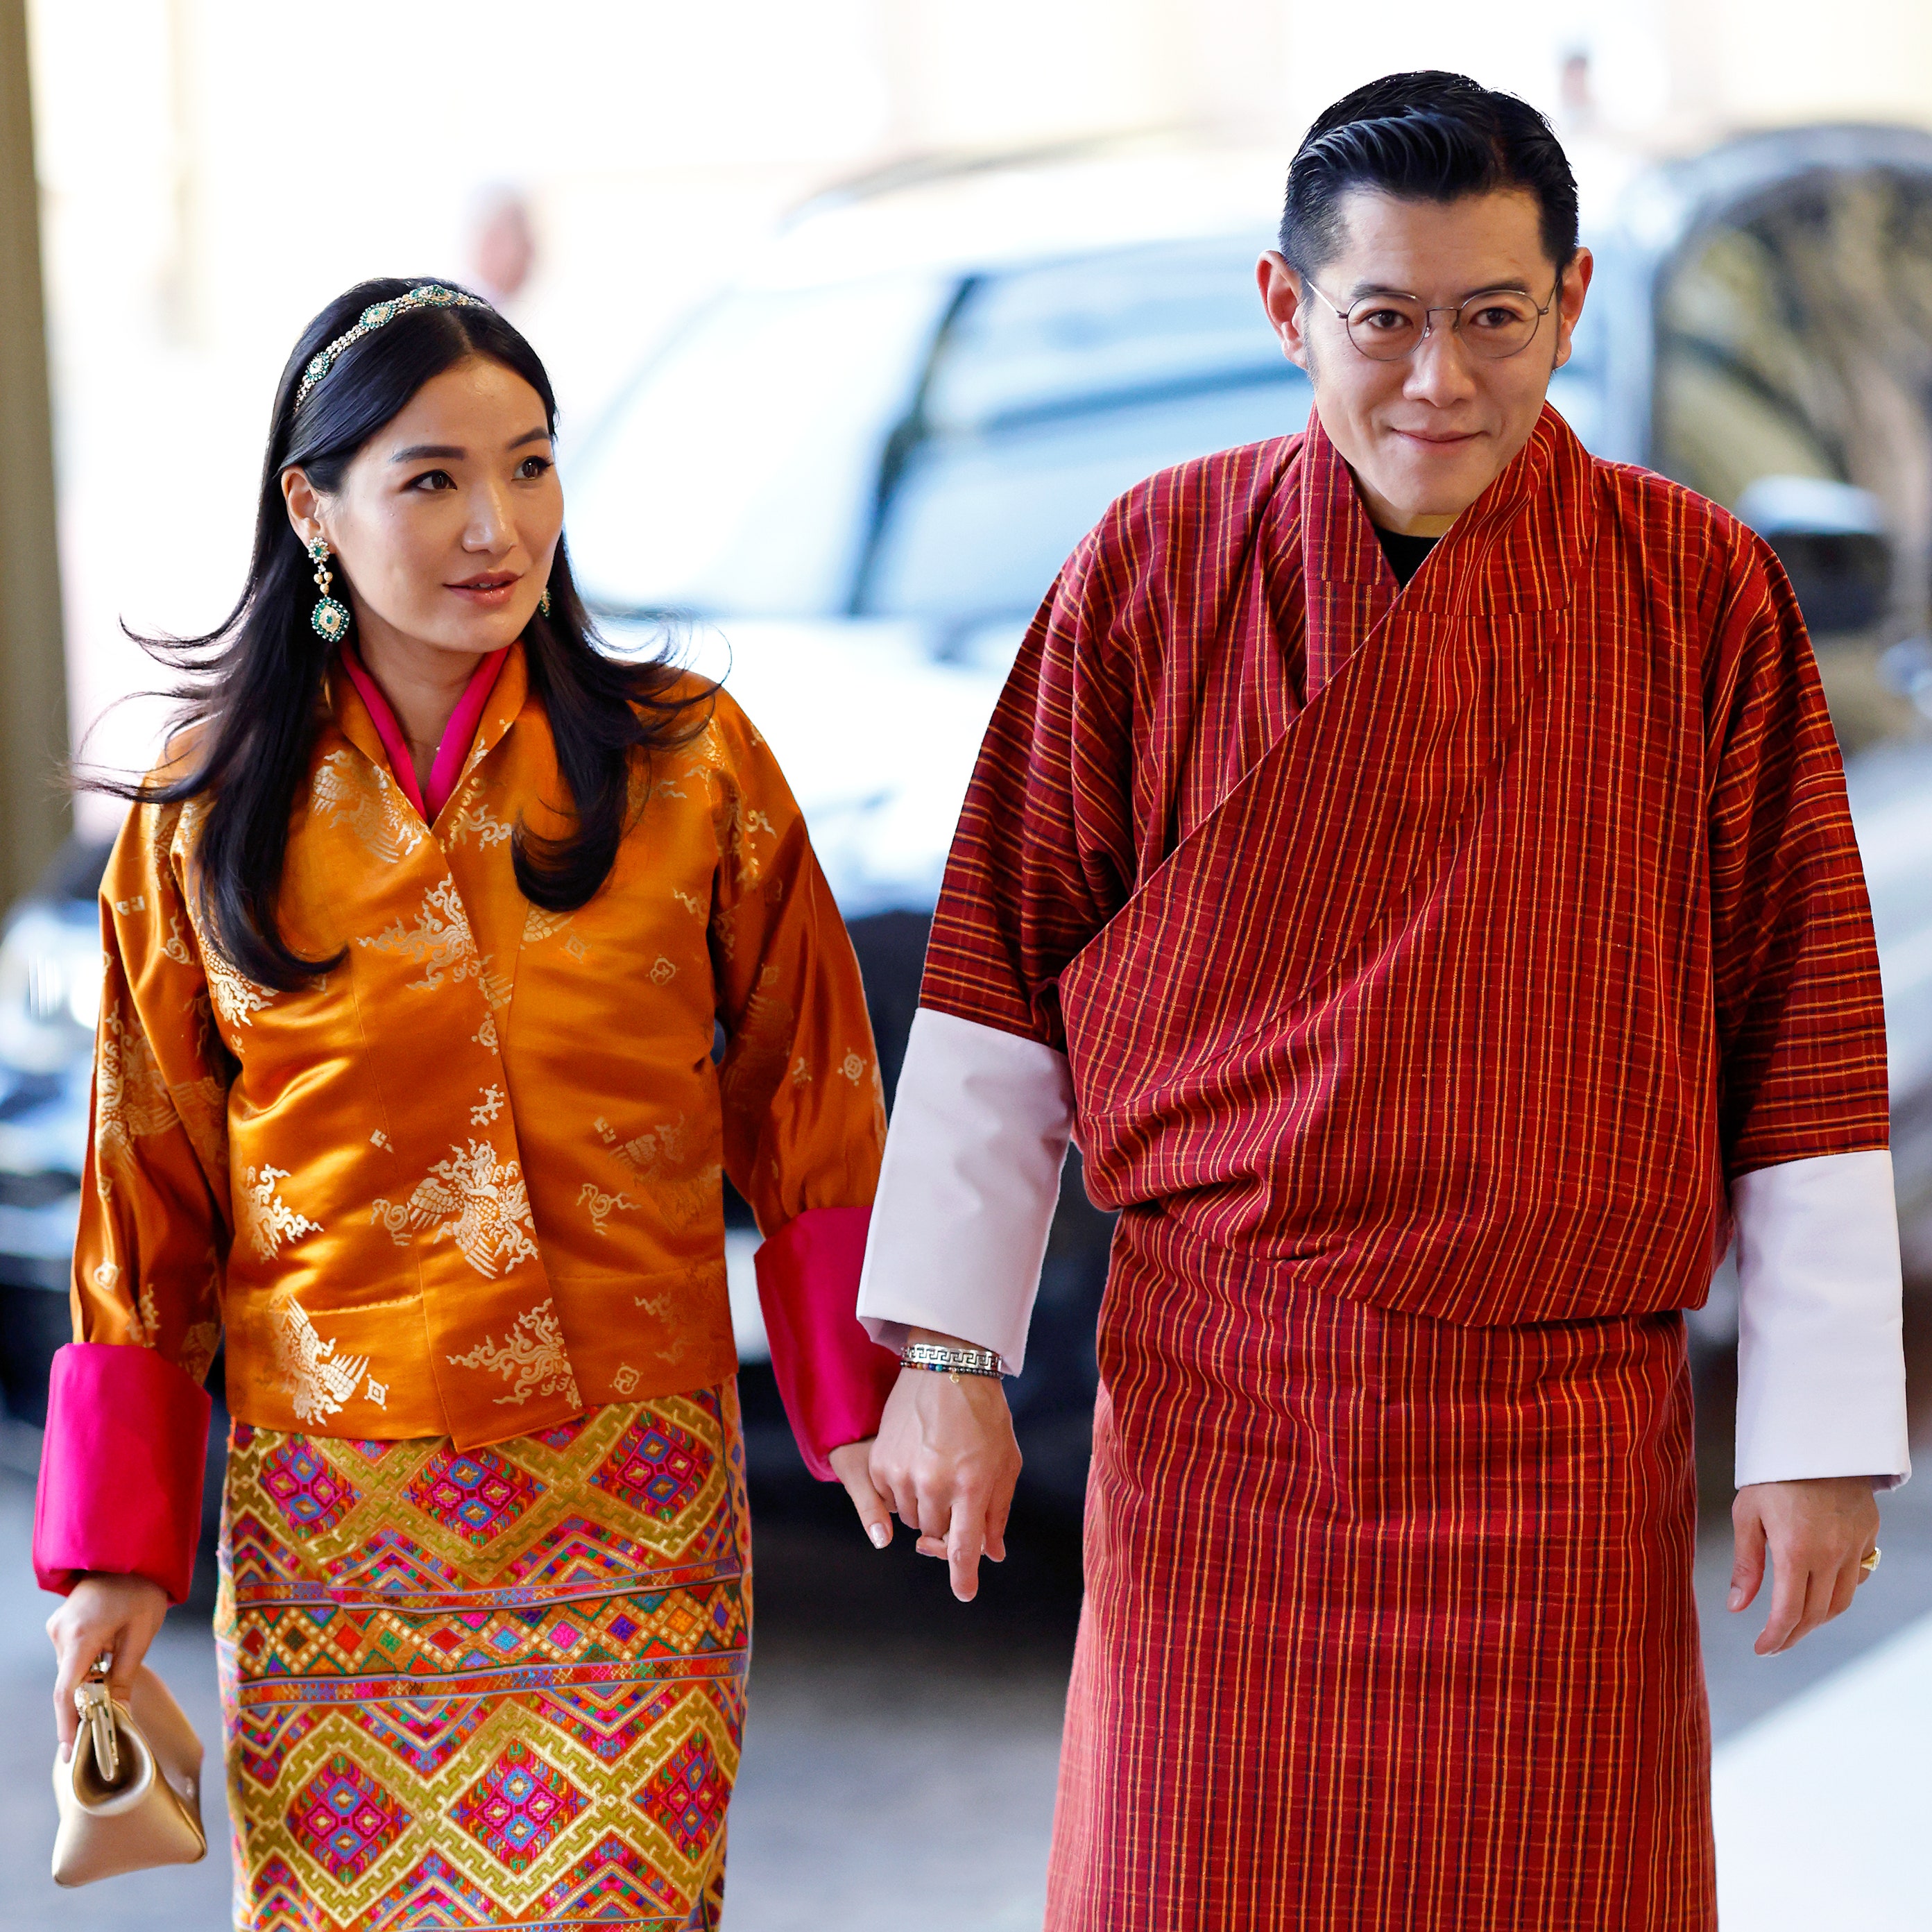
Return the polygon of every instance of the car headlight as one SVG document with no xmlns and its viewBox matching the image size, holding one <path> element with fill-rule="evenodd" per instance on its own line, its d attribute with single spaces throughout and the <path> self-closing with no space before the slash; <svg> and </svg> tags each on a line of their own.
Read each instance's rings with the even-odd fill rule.
<svg viewBox="0 0 1932 1932">
<path fill-rule="evenodd" d="M 90 1052 L 98 1012 L 104 970 L 97 915 L 92 904 L 79 903 L 71 908 L 31 902 L 19 910 L 0 942 L 0 1063 L 27 1073 L 52 1074 Z"/>
</svg>

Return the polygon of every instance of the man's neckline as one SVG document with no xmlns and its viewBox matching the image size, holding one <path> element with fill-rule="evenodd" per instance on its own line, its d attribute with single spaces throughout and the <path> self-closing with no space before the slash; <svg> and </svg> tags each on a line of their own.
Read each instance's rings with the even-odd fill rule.
<svg viewBox="0 0 1932 1932">
<path fill-rule="evenodd" d="M 1439 537 L 1407 535 L 1373 526 L 1377 540 L 1400 586 L 1406 587 L 1440 540 Z"/>
</svg>

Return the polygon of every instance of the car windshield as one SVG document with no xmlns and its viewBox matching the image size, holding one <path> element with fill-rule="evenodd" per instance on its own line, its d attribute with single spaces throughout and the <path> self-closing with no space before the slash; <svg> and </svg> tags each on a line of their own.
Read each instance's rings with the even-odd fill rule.
<svg viewBox="0 0 1932 1932">
<path fill-rule="evenodd" d="M 910 616 L 956 626 L 1026 614 L 1037 603 L 1067 554 L 1114 496 L 1154 471 L 1190 457 L 1299 429 L 1310 407 L 1306 380 L 1283 360 L 1259 310 L 1252 266 L 1266 238 L 1236 238 L 1115 251 L 960 278 L 890 278 L 806 291 L 737 293 L 705 311 L 649 370 L 597 437 L 572 478 L 570 540 L 587 593 L 606 608 L 688 608 L 714 615 Z"/>
<path fill-rule="evenodd" d="M 857 612 L 964 624 L 1025 614 L 1037 604 L 1065 557 L 1114 497 L 1156 470 L 1211 451 L 1299 430 L 1310 406 L 1306 379 L 1284 358 L 1263 317 L 1252 280 L 1259 238 L 1137 248 L 977 278 L 966 284 L 937 346 L 922 395 L 895 442 L 880 495 L 880 508 L 852 604 Z"/>
<path fill-rule="evenodd" d="M 573 562 L 589 599 L 605 610 L 686 610 L 741 615 L 805 616 L 843 609 L 866 541 L 885 440 L 915 388 L 956 283 L 951 277 L 896 277 L 807 290 L 734 292 L 700 311 L 646 369 L 569 470 L 568 527 Z"/>
</svg>

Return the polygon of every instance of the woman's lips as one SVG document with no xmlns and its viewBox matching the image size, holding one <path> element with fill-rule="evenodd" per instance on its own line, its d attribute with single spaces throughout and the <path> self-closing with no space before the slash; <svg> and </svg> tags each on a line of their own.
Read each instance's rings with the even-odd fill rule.
<svg viewBox="0 0 1932 1932">
<path fill-rule="evenodd" d="M 446 584 L 445 587 L 483 609 L 496 608 L 507 602 L 520 579 L 515 574 L 503 573 L 487 573 L 462 582 Z"/>
</svg>

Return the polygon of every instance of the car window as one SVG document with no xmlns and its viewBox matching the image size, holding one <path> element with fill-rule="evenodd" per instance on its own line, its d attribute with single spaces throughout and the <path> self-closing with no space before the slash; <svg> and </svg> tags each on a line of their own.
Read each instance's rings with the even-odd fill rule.
<svg viewBox="0 0 1932 1932">
<path fill-rule="evenodd" d="M 1306 379 L 1284 358 L 1261 313 L 1253 266 L 1266 237 L 1138 248 L 986 276 L 968 285 L 941 336 L 917 412 L 897 440 L 881 493 L 880 516 L 854 606 L 861 612 L 966 624 L 1031 611 L 1072 548 L 1114 497 L 1156 470 L 1210 452 L 1299 430 L 1310 406 Z"/>
<path fill-rule="evenodd" d="M 1115 497 L 1156 471 L 1209 452 L 1290 433 L 1304 426 L 1310 402 L 1306 382 L 1273 377 L 1176 398 L 1019 424 L 1002 431 L 928 437 L 911 454 L 894 490 L 867 579 L 862 610 L 870 614 L 909 616 L 960 626 L 1031 613 L 1052 584 L 1065 558 Z"/>
<path fill-rule="evenodd" d="M 1922 178 L 1876 171 L 1810 175 L 1704 232 L 1666 272 L 1660 294 L 1655 430 L 1658 466 L 1718 502 L 1734 508 L 1752 483 L 1766 476 L 1834 479 L 1871 490 L 1886 507 L 1892 529 L 1918 536 L 1932 495 L 1932 440 L 1928 440 L 1928 394 L 1932 394 L 1932 185 Z"/>
<path fill-rule="evenodd" d="M 826 615 L 844 609 L 869 526 L 878 468 L 890 432 L 908 409 L 956 280 L 924 276 L 890 278 L 802 290 L 736 292 L 702 310 L 652 363 L 566 475 L 567 528 L 574 564 L 587 596 L 604 608 L 788 616 Z"/>
</svg>

